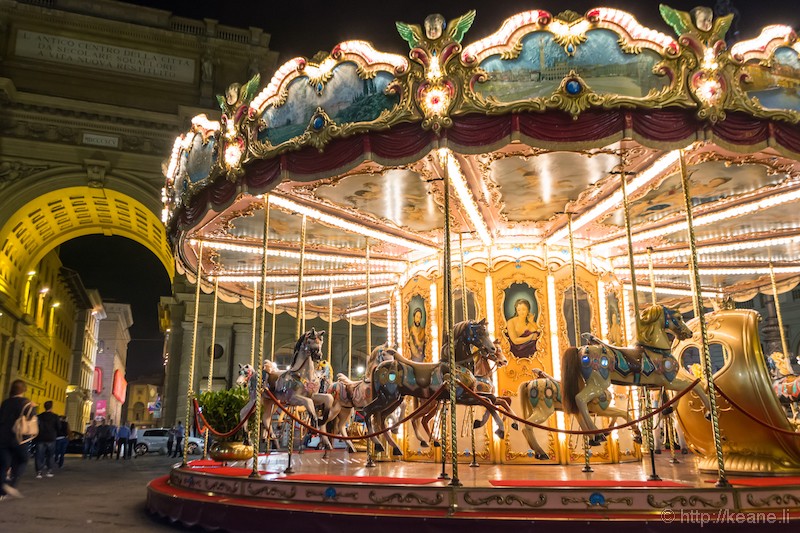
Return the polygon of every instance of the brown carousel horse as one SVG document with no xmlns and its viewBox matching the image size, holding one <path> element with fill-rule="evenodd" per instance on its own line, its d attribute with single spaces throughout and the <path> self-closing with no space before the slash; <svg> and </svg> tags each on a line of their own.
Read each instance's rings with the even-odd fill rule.
<svg viewBox="0 0 800 533">
<path fill-rule="evenodd" d="M 523 416 L 530 423 L 539 424 L 543 423 L 557 410 L 563 410 L 561 383 L 540 369 L 532 370 L 538 378 L 519 384 L 518 395 L 522 406 Z M 631 419 L 627 411 L 609 406 L 611 397 L 610 393 L 590 401 L 588 408 L 589 412 L 609 419 L 609 426 L 613 426 L 617 418 L 621 418 L 630 423 Z M 524 425 L 522 432 L 536 459 L 545 460 L 551 458 L 538 442 L 531 426 Z M 635 424 L 632 428 L 635 442 L 642 443 L 642 438 L 639 429 Z M 590 439 L 590 444 L 598 444 L 596 440 Z"/>
<path fill-rule="evenodd" d="M 485 352 L 477 351 L 473 356 L 474 368 L 474 374 L 476 381 L 476 393 L 490 395 L 495 395 L 495 388 L 491 376 L 497 369 L 508 365 L 508 360 L 502 352 L 500 341 L 496 339 L 493 343 L 495 347 L 493 358 L 495 364 L 493 369 L 492 362 Z M 421 414 L 412 420 L 412 425 L 421 447 L 428 447 L 428 441 L 432 441 L 436 448 L 440 446 L 437 436 L 431 431 L 431 422 L 439 411 L 434 403 L 427 412 Z M 496 403 L 500 408 L 515 415 L 511 405 L 511 398 L 506 396 L 496 396 Z M 473 422 L 473 429 L 478 429 L 485 426 L 489 419 L 494 413 L 489 409 L 485 409 L 482 418 Z M 501 422 L 496 432 L 502 439 L 504 426 Z M 514 421 L 511 425 L 512 429 L 519 429 L 518 423 Z M 414 398 L 413 407 L 417 407 L 420 399 Z"/>
<path fill-rule="evenodd" d="M 799 412 L 797 405 L 800 403 L 800 376 L 797 376 L 791 366 L 789 358 L 782 352 L 773 352 L 767 360 L 772 379 L 772 387 L 780 402 L 784 407 L 788 406 L 791 410 L 792 414 L 792 420 L 797 423 Z"/>
<path fill-rule="evenodd" d="M 681 314 L 675 310 L 659 305 L 647 307 L 641 314 L 637 341 L 634 347 L 625 348 L 608 345 L 590 334 L 583 334 L 592 344 L 567 349 L 562 358 L 562 400 L 565 413 L 577 414 L 583 430 L 597 430 L 591 418 L 589 406 L 592 401 L 607 397 L 609 385 L 663 387 L 669 390 L 680 391 L 692 385 L 691 381 L 678 376 L 679 365 L 670 350 L 672 344 L 665 331 L 669 331 L 680 340 L 691 338 L 692 332 L 683 321 Z M 694 391 L 703 403 L 707 419 L 710 412 L 709 400 L 702 388 L 697 387 Z M 605 440 L 605 436 L 601 434 L 594 439 L 594 443 Z"/>
<path fill-rule="evenodd" d="M 371 380 L 373 401 L 365 407 L 363 411 L 368 432 L 374 431 L 376 417 L 380 424 L 401 405 L 404 395 L 428 400 L 437 393 L 442 385 L 448 383 L 451 369 L 447 362 L 427 363 L 416 363 L 397 353 L 394 360 L 380 363 L 372 373 Z M 471 320 L 458 323 L 454 328 L 455 358 L 456 364 L 455 377 L 459 384 L 456 391 L 459 405 L 479 405 L 480 402 L 464 391 L 462 385 L 477 393 L 477 383 L 474 376 L 473 348 L 485 353 L 493 361 L 496 351 L 487 331 L 485 318 L 479 322 Z M 402 451 L 389 433 L 384 435 L 392 447 L 394 455 L 402 455 Z M 492 394 L 481 394 L 483 399 L 493 404 L 497 404 L 497 398 Z M 373 442 L 377 451 L 383 451 L 383 445 L 374 437 Z M 447 354 L 447 340 L 444 341 L 442 354 Z M 502 427 L 502 421 L 495 411 L 498 427 Z"/>
<path fill-rule="evenodd" d="M 305 409 L 313 426 L 318 427 L 326 422 L 333 402 L 331 394 L 320 392 L 322 377 L 315 366 L 321 359 L 321 347 L 325 331 L 318 332 L 313 328 L 298 339 L 289 369 L 285 371 L 264 371 L 265 376 L 263 384 L 264 389 L 268 388 L 277 399 L 285 406 L 299 406 Z M 275 403 L 269 395 L 262 393 L 262 425 L 270 428 Z M 243 365 L 237 383 L 241 384 L 248 383 L 250 389 L 255 390 L 255 372 L 250 365 Z M 326 436 L 320 435 L 321 441 L 326 449 L 332 448 L 329 440 Z M 322 417 L 318 418 L 316 406 L 322 406 Z"/>
</svg>

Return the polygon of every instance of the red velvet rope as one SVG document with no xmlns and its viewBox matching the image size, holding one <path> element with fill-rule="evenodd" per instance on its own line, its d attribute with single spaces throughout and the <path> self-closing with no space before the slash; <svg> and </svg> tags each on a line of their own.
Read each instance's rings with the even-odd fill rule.
<svg viewBox="0 0 800 533">
<path fill-rule="evenodd" d="M 719 387 L 715 387 L 716 391 L 736 409 L 747 417 L 756 422 L 760 425 L 774 431 L 784 434 L 796 437 L 800 436 L 800 433 L 783 429 L 764 422 L 753 415 L 740 406 L 723 392 Z"/>
<path fill-rule="evenodd" d="M 351 437 L 346 437 L 342 435 L 333 434 L 312 426 L 308 424 L 294 415 L 286 408 L 281 403 L 267 387 L 264 391 L 281 411 L 282 411 L 293 420 L 302 426 L 311 431 L 327 437 L 345 441 L 361 440 L 376 437 L 392 430 L 417 416 L 433 402 L 438 400 L 438 398 L 445 388 L 443 384 L 437 391 L 414 411 L 397 422 L 381 431 L 369 434 Z"/>
<path fill-rule="evenodd" d="M 227 438 L 234 435 L 243 427 L 254 411 L 257 404 L 255 401 L 245 416 L 231 431 L 223 433 L 216 430 L 208 423 L 204 416 L 196 398 L 193 399 L 195 410 L 195 418 L 199 418 L 203 426 L 209 429 L 210 432 L 216 436 L 222 438 Z"/>
<path fill-rule="evenodd" d="M 480 402 L 486 408 L 495 410 L 501 414 L 514 420 L 532 427 L 549 431 L 573 435 L 592 435 L 605 433 L 611 430 L 623 429 L 639 423 L 658 414 L 676 402 L 696 386 L 700 381 L 699 377 L 690 385 L 680 392 L 673 398 L 649 414 L 621 425 L 607 428 L 587 431 L 579 430 L 566 430 L 545 426 L 530 422 L 511 413 L 487 401 L 482 397 L 471 390 L 461 385 L 466 391 Z"/>
</svg>

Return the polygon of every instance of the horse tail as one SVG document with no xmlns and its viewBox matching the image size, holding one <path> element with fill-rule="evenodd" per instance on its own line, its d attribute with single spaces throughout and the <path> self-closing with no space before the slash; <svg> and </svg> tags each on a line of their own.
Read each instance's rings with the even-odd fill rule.
<svg viewBox="0 0 800 533">
<path fill-rule="evenodd" d="M 562 404 L 564 412 L 573 414 L 578 412 L 578 408 L 574 397 L 584 388 L 584 381 L 581 374 L 580 357 L 579 350 L 575 347 L 569 347 L 562 356 L 561 372 L 562 394 Z"/>
<path fill-rule="evenodd" d="M 522 417 L 527 420 L 532 414 L 532 409 L 530 401 L 529 391 L 529 387 L 535 385 L 535 380 L 520 383 L 518 390 L 518 397 L 520 401 L 521 405 L 522 413 Z"/>
</svg>

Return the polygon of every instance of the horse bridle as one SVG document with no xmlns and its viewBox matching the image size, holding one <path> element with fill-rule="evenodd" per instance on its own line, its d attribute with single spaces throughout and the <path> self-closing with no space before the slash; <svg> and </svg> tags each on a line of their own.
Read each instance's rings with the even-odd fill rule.
<svg viewBox="0 0 800 533">
<path fill-rule="evenodd" d="M 662 309 L 664 317 L 664 330 L 670 330 L 670 324 L 676 328 L 680 329 L 680 327 L 675 316 L 676 312 L 662 305 Z"/>
</svg>

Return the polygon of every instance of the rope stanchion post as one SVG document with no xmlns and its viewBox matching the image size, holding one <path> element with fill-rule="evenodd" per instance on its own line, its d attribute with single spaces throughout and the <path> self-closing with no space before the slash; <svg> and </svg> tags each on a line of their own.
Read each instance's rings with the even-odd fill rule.
<svg viewBox="0 0 800 533">
<path fill-rule="evenodd" d="M 187 462 L 189 447 L 189 441 L 188 437 L 191 430 L 192 412 L 192 405 L 194 398 L 194 372 L 196 356 L 196 345 L 198 329 L 200 297 L 202 274 L 203 242 L 201 241 L 198 248 L 194 310 L 193 329 L 191 343 L 191 349 L 187 393 L 187 404 L 184 429 L 186 433 L 183 444 L 183 457 L 181 466 L 186 466 Z"/>
<path fill-rule="evenodd" d="M 684 150 L 680 150 L 679 158 L 681 179 L 686 215 L 690 248 L 690 262 L 692 278 L 694 311 L 700 327 L 702 352 L 701 353 L 704 376 L 707 383 L 714 442 L 718 468 L 718 478 L 716 486 L 721 488 L 731 486 L 726 477 L 719 423 L 719 414 L 716 403 L 715 387 L 711 365 L 707 329 L 701 293 L 702 288 L 698 264 L 698 258 L 693 220 L 693 210 Z"/>
</svg>

